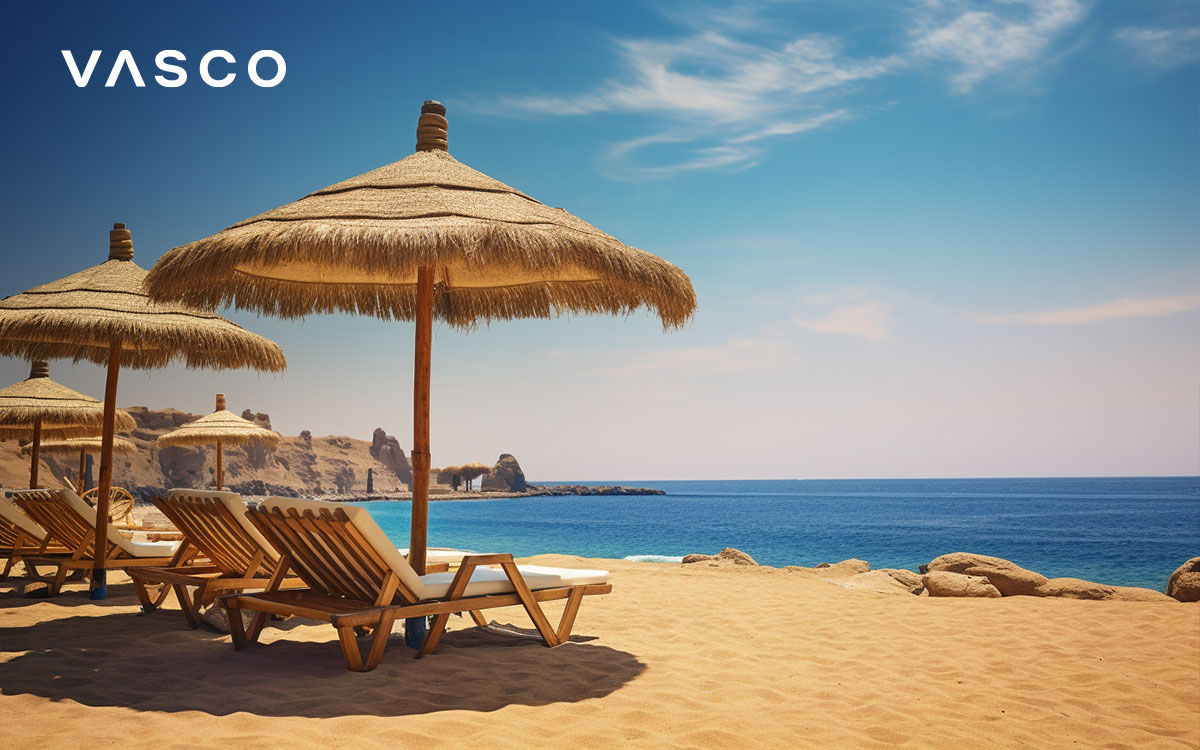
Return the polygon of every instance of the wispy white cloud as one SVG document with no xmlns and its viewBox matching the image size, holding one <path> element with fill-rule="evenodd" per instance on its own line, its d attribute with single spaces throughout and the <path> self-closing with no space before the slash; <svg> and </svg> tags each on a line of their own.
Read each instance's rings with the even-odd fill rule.
<svg viewBox="0 0 1200 750">
<path fill-rule="evenodd" d="M 1012 0 L 1002 3 L 961 2 L 938 0 L 929 0 L 920 6 L 912 29 L 914 54 L 919 58 L 949 63 L 952 69 L 950 78 L 952 89 L 959 94 L 970 93 L 986 79 L 1015 71 L 1025 73 L 1045 60 L 1062 36 L 1081 22 L 1087 14 L 1087 5 L 1080 0 Z"/>
<path fill-rule="evenodd" d="M 799 301 L 805 308 L 791 316 L 790 322 L 794 325 L 807 330 L 826 334 L 858 337 L 874 342 L 880 342 L 890 338 L 893 315 L 902 308 L 929 304 L 900 291 L 880 291 L 857 285 L 804 296 Z"/>
<path fill-rule="evenodd" d="M 1166 69 L 1173 68 L 1193 63 L 1200 60 L 1200 26 L 1169 28 L 1135 27 L 1125 27 L 1115 32 L 1114 37 L 1121 43 L 1130 49 L 1147 63 L 1155 67 Z"/>
<path fill-rule="evenodd" d="M 1113 301 L 1072 309 L 1048 310 L 1003 314 L 972 314 L 967 316 L 979 322 L 995 324 L 1008 323 L 1018 323 L 1032 325 L 1075 325 L 1127 318 L 1168 315 L 1200 309 L 1200 294 L 1154 297 L 1125 297 Z"/>
<path fill-rule="evenodd" d="M 908 43 L 879 55 L 849 55 L 841 38 L 818 33 L 789 34 L 779 15 L 792 4 L 758 0 L 741 0 L 731 4 L 686 3 L 662 11 L 684 30 L 682 37 L 663 39 L 619 39 L 613 44 L 621 66 L 617 74 L 591 90 L 556 96 L 507 97 L 487 108 L 499 112 L 574 116 L 601 113 L 629 113 L 649 116 L 652 132 L 611 145 L 601 165 L 610 176 L 621 179 L 669 178 L 701 170 L 737 170 L 756 165 L 775 141 L 851 121 L 881 107 L 860 101 L 869 83 L 908 70 L 946 72 L 955 93 L 968 94 L 986 80 L 1011 75 L 1025 78 L 1064 55 L 1062 39 L 1087 16 L 1088 0 L 1011 0 L 989 4 L 978 0 L 919 0 L 913 5 L 887 6 L 879 11 L 890 14 L 907 32 Z"/>
</svg>

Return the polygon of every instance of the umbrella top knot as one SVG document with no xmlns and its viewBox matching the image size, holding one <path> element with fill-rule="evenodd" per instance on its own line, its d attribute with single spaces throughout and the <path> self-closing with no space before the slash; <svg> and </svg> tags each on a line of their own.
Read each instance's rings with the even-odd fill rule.
<svg viewBox="0 0 1200 750">
<path fill-rule="evenodd" d="M 110 232 L 109 260 L 119 260 L 130 261 L 133 259 L 134 251 L 131 237 L 131 233 L 124 223 L 114 223 L 113 228 Z"/>
<path fill-rule="evenodd" d="M 226 403 L 225 394 L 221 393 L 216 394 L 215 411 L 222 411 L 226 409 Z"/>
<path fill-rule="evenodd" d="M 426 151 L 437 150 L 448 151 L 448 121 L 445 116 L 446 108 L 439 102 L 432 100 L 427 100 L 422 104 L 421 114 L 418 121 L 416 151 Z"/>
<path fill-rule="evenodd" d="M 49 378 L 49 368 L 47 360 L 34 360 L 31 364 L 29 379 L 40 378 Z"/>
</svg>

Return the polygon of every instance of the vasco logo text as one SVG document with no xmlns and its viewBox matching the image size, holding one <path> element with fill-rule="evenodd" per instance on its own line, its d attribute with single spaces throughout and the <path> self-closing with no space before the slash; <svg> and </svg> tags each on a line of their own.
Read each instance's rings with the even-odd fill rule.
<svg viewBox="0 0 1200 750">
<path fill-rule="evenodd" d="M 246 67 L 247 77 L 258 87 L 273 87 L 282 82 L 286 74 L 286 64 L 282 55 L 274 50 L 260 50 L 250 57 Z M 225 50 L 211 50 L 202 56 L 199 63 L 199 76 L 209 87 L 226 87 L 233 83 L 238 73 L 231 69 L 237 62 L 235 56 Z M 155 57 L 155 67 L 163 73 L 153 76 L 159 86 L 171 88 L 182 86 L 188 81 L 188 71 L 177 63 L 187 62 L 183 52 L 176 50 L 161 50 Z M 136 87 L 145 87 L 145 82 L 132 53 L 128 50 L 121 50 L 116 57 L 104 86 L 113 88 L 126 70 Z M 76 86 L 81 87 L 87 86 L 102 55 L 102 50 L 92 50 L 82 73 L 71 50 L 60 50 Z M 274 62 L 274 76 L 264 79 L 259 72 L 259 64 L 265 57 Z M 271 73 L 271 65 L 265 67 L 267 73 Z"/>
</svg>

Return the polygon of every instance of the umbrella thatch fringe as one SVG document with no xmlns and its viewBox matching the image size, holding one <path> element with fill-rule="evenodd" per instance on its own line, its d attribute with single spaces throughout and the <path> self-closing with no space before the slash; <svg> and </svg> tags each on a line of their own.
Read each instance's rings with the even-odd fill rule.
<svg viewBox="0 0 1200 750">
<path fill-rule="evenodd" d="M 415 313 L 415 273 L 420 266 L 434 266 L 445 278 L 434 314 L 454 326 L 471 327 L 486 319 L 551 317 L 564 312 L 626 314 L 644 306 L 656 311 L 666 328 L 682 327 L 697 307 L 695 293 L 686 274 L 661 258 L 621 243 L 600 231 L 586 232 L 561 226 L 506 225 L 461 217 L 349 221 L 335 216 L 293 221 L 261 220 L 232 228 L 164 254 L 145 281 L 151 298 L 213 309 L 225 304 L 284 317 L 299 317 L 317 312 L 349 312 L 410 321 Z M 279 280 L 234 269 L 307 264 L 334 267 L 397 279 L 397 283 L 335 283 L 335 272 L 311 281 Z M 513 276 L 537 278 L 538 273 L 554 274 L 565 268 L 594 278 L 540 281 L 484 287 L 455 285 L 455 273 L 477 269 L 482 273 L 500 273 L 509 268 Z"/>
<path fill-rule="evenodd" d="M 77 407 L 56 407 L 52 405 L 12 406 L 0 407 L 0 428 L 23 428 L 33 424 L 37 418 L 41 416 L 43 428 L 69 429 L 75 432 L 75 436 L 90 436 L 100 432 L 103 422 L 103 412 L 96 414 L 89 410 L 82 410 Z M 115 431 L 128 432 L 136 428 L 136 423 L 127 412 L 116 410 Z"/>
<path fill-rule="evenodd" d="M 87 426 L 74 425 L 76 426 L 43 427 L 41 435 L 44 440 L 94 437 L 100 433 L 103 425 Z M 0 425 L 0 442 L 11 440 L 23 441 L 32 440 L 34 429 L 29 425 L 15 426 L 11 425 Z"/>
<path fill-rule="evenodd" d="M 214 445 L 218 440 L 226 447 L 253 443 L 272 448 L 278 444 L 281 436 L 277 433 L 264 429 L 261 435 L 248 435 L 244 433 L 231 432 L 227 434 L 223 434 L 216 430 L 211 431 L 201 435 L 192 435 L 184 434 L 180 435 L 166 434 L 157 439 L 157 445 L 161 447 L 175 446 L 180 447 L 207 446 Z"/>
<path fill-rule="evenodd" d="M 244 363 L 264 371 L 284 371 L 287 361 L 276 344 L 246 331 L 235 324 L 222 320 L 218 323 L 180 314 L 175 322 L 176 313 L 141 316 L 127 313 L 116 313 L 110 318 L 90 318 L 87 331 L 81 328 L 78 313 L 72 309 L 0 309 L 0 354 L 38 359 L 67 359 L 107 364 L 110 341 L 122 341 L 121 365 L 143 368 L 160 367 L 179 360 L 189 367 L 221 368 Z M 181 348 L 181 340 L 187 340 L 187 349 Z"/>
<path fill-rule="evenodd" d="M 72 439 L 42 441 L 39 449 L 41 453 L 64 454 L 77 454 L 81 448 L 86 452 L 95 452 L 101 449 L 100 438 L 90 437 Z M 132 453 L 138 450 L 137 445 L 126 438 L 114 437 L 113 444 L 113 452 L 124 453 Z M 21 454 L 27 454 L 32 452 L 32 444 L 21 447 Z"/>
</svg>

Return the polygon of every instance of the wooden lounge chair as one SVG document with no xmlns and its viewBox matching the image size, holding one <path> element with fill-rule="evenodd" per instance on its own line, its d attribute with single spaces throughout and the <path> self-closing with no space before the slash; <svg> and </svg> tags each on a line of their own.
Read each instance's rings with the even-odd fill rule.
<svg viewBox="0 0 1200 750">
<path fill-rule="evenodd" d="M 56 595 L 71 571 L 90 571 L 93 566 L 93 551 L 96 535 L 96 511 L 72 491 L 65 490 L 29 490 L 12 492 L 11 496 L 19 508 L 46 531 L 48 535 L 68 550 L 68 554 L 49 554 L 25 555 L 24 561 L 33 578 L 48 583 L 48 595 Z M 109 525 L 102 549 L 107 568 L 127 570 L 134 567 L 174 567 L 182 564 L 193 555 L 188 545 L 168 542 L 133 542 Z M 54 576 L 41 576 L 35 568 L 44 565 L 56 568 Z M 164 586 L 155 603 L 160 603 L 169 590 Z"/>
<path fill-rule="evenodd" d="M 157 567 L 131 569 L 127 572 L 137 583 L 144 611 L 152 611 L 158 605 L 151 600 L 148 587 L 156 584 L 173 588 L 189 627 L 199 627 L 201 607 L 212 603 L 221 592 L 266 588 L 279 563 L 279 554 L 246 517 L 246 505 L 239 495 L 231 492 L 176 489 L 154 499 L 153 503 L 183 535 L 185 540 L 207 559 L 208 563 L 165 568 Z M 284 577 L 281 588 L 296 588 L 304 585 L 300 579 Z"/>
<path fill-rule="evenodd" d="M 281 553 L 281 563 L 265 592 L 223 596 L 235 648 L 240 649 L 258 639 L 268 614 L 292 615 L 331 623 L 338 632 L 341 649 L 349 670 L 370 671 L 380 663 L 395 619 L 436 616 L 418 656 L 433 653 L 452 613 L 469 612 L 477 625 L 487 625 L 479 610 L 508 606 L 524 606 L 547 647 L 557 646 L 567 641 L 583 596 L 610 593 L 606 572 L 515 565 L 511 554 L 467 555 L 456 573 L 442 572 L 418 576 L 364 508 L 342 504 L 271 497 L 256 509 L 248 511 L 248 518 Z M 557 629 L 550 624 L 539 602 L 566 598 L 567 604 Z M 290 565 L 309 588 L 289 591 L 278 590 L 285 565 Z M 373 631 L 368 653 L 362 654 L 355 636 Z M 242 626 L 241 609 L 257 611 L 248 630 Z"/>
<path fill-rule="evenodd" d="M 0 557 L 6 557 L 7 561 L 0 575 L 0 579 L 6 579 L 16 563 L 21 562 L 23 556 L 45 554 L 64 554 L 68 551 L 60 545 L 51 543 L 49 535 L 20 510 L 8 496 L 8 490 L 0 491 Z"/>
</svg>

